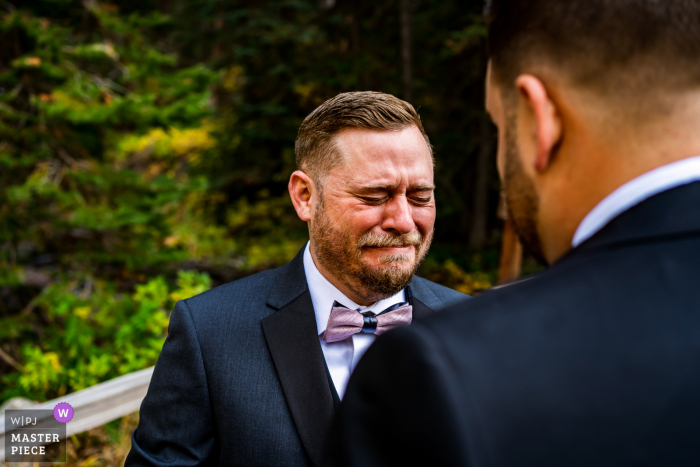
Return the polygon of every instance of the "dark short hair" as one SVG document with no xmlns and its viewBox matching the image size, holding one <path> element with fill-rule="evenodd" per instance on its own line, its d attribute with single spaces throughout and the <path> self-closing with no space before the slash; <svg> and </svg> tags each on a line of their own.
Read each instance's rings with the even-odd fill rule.
<svg viewBox="0 0 700 467">
<path fill-rule="evenodd" d="M 399 130 L 415 125 L 421 132 L 432 156 L 432 151 L 429 141 L 418 114 L 412 105 L 392 95 L 379 92 L 364 91 L 366 92 L 350 92 L 342 93 L 326 101 L 305 118 L 299 129 L 295 147 L 297 169 L 307 172 L 320 186 L 325 175 L 342 160 L 342 156 L 334 145 L 334 137 L 344 129 L 353 128 L 382 131 Z"/>
<path fill-rule="evenodd" d="M 486 15 L 489 26 L 488 43 L 494 80 L 500 84 L 512 83 L 519 74 L 544 66 L 564 74 L 573 84 L 617 92 L 631 91 L 637 93 L 644 90 L 651 93 L 661 90 L 683 90 L 700 85 L 700 0 L 489 0 L 486 7 Z"/>
</svg>

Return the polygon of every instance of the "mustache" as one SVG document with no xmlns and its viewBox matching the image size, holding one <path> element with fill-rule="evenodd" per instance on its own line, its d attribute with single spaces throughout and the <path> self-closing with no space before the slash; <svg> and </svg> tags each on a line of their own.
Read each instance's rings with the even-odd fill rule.
<svg viewBox="0 0 700 467">
<path fill-rule="evenodd" d="M 368 247 L 403 247 L 410 246 L 419 247 L 423 244 L 424 238 L 422 234 L 416 230 L 404 235 L 381 234 L 374 232 L 365 232 L 357 241 L 357 248 Z"/>
</svg>

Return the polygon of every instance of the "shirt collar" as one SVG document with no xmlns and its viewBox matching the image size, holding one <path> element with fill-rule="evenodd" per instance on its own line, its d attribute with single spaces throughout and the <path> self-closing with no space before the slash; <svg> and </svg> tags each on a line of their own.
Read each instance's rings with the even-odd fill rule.
<svg viewBox="0 0 700 467">
<path fill-rule="evenodd" d="M 405 301 L 405 289 L 390 297 L 379 301 L 367 307 L 363 307 L 348 298 L 322 275 L 316 266 L 310 251 L 310 242 L 308 242 L 305 248 L 303 259 L 305 273 L 308 286 L 315 312 L 318 335 L 325 331 L 334 301 L 336 301 L 349 308 L 364 311 L 373 311 L 377 310 L 382 311 L 392 305 Z"/>
<path fill-rule="evenodd" d="M 572 239 L 572 247 L 576 247 L 595 234 L 613 219 L 628 209 L 653 196 L 664 191 L 689 183 L 700 181 L 700 156 L 696 156 L 662 166 L 648 172 L 622 185 L 601 201 L 594 209 L 590 211 L 579 225 Z"/>
</svg>

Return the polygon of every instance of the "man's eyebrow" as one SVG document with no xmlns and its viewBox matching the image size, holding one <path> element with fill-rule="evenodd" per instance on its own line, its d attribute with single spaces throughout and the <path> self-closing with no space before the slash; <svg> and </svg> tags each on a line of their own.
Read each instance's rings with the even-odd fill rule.
<svg viewBox="0 0 700 467">
<path fill-rule="evenodd" d="M 435 189 L 435 185 L 431 185 L 419 184 L 421 185 L 417 185 L 409 186 L 409 191 L 432 191 Z"/>
<path fill-rule="evenodd" d="M 380 184 L 376 185 L 368 185 L 360 187 L 356 191 L 360 192 L 381 191 L 388 191 L 396 189 L 396 185 L 390 184 Z M 408 191 L 432 191 L 435 189 L 435 185 L 424 184 L 417 185 L 412 185 L 408 187 Z"/>
<path fill-rule="evenodd" d="M 361 192 L 380 191 L 385 191 L 390 190 L 395 188 L 395 185 L 385 184 L 378 184 L 376 185 L 366 185 L 358 187 L 355 191 Z"/>
</svg>

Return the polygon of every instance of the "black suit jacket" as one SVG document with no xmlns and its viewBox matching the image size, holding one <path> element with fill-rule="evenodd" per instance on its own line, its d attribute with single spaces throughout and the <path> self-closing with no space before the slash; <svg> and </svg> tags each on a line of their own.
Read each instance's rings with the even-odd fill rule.
<svg viewBox="0 0 700 467">
<path fill-rule="evenodd" d="M 372 346 L 354 372 L 342 404 L 332 464 L 360 466 L 422 465 L 575 467 L 628 466 L 700 466 L 700 183 L 693 183 L 658 194 L 628 210 L 544 272 L 534 277 L 454 306 L 411 327 L 387 332 Z"/>
<path fill-rule="evenodd" d="M 132 448 L 126 460 L 126 467 L 145 466 L 240 465 L 251 466 L 318 466 L 335 410 L 329 378 L 319 341 L 313 308 L 304 272 L 302 250 L 295 259 L 282 268 L 267 271 L 221 286 L 177 304 L 170 320 L 169 332 L 140 412 L 140 422 L 132 437 Z M 461 299 L 464 295 L 415 276 L 410 286 L 414 317 L 418 319 L 432 314 L 434 310 Z"/>
</svg>

